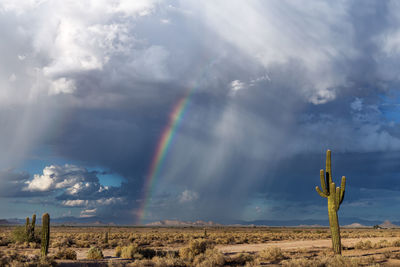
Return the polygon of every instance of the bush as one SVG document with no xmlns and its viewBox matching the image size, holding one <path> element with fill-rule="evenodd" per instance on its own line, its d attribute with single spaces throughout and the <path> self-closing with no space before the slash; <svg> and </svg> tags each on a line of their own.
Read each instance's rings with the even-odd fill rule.
<svg viewBox="0 0 400 267">
<path fill-rule="evenodd" d="M 203 267 L 212 266 L 224 266 L 225 262 L 225 258 L 223 254 L 217 250 L 215 249 L 207 249 L 204 253 L 197 255 L 192 263 L 196 266 L 205 266 Z"/>
<path fill-rule="evenodd" d="M 121 258 L 122 248 L 123 247 L 118 246 L 115 248 L 115 256 L 119 258 L 120 256 Z"/>
<path fill-rule="evenodd" d="M 75 260 L 77 259 L 77 254 L 74 250 L 67 248 L 65 249 L 59 249 L 55 255 L 55 258 L 58 259 Z"/>
<path fill-rule="evenodd" d="M 137 255 L 138 253 L 138 247 L 135 243 L 135 245 L 131 245 L 122 247 L 120 257 L 126 259 L 133 259 L 136 253 Z"/>
<path fill-rule="evenodd" d="M 180 249 L 179 254 L 182 259 L 192 262 L 196 256 L 201 254 L 205 252 L 208 248 L 213 248 L 214 246 L 212 242 L 202 239 L 198 240 L 194 240 L 190 241 L 188 247 Z"/>
<path fill-rule="evenodd" d="M 368 240 L 364 242 L 362 240 L 358 242 L 354 245 L 355 249 L 359 249 L 364 250 L 371 249 L 373 248 L 372 244 L 370 240 Z"/>
<path fill-rule="evenodd" d="M 100 248 L 96 247 L 91 247 L 88 251 L 87 255 L 87 259 L 103 259 L 104 257 L 102 252 Z"/>
<path fill-rule="evenodd" d="M 271 247 L 269 248 L 268 248 L 259 253 L 259 256 L 265 259 L 266 260 L 273 262 L 278 262 L 284 259 L 285 259 L 285 257 L 281 249 L 277 247 Z"/>
<path fill-rule="evenodd" d="M 23 226 L 17 226 L 12 232 L 12 241 L 15 242 L 19 242 L 23 243 L 24 242 L 28 242 L 28 238 L 25 227 Z"/>
<path fill-rule="evenodd" d="M 386 240 L 380 240 L 378 243 L 374 244 L 374 248 L 378 249 L 381 248 L 389 247 L 391 244 Z"/>
<path fill-rule="evenodd" d="M 400 239 L 396 239 L 398 240 L 394 240 L 392 244 L 392 246 L 396 247 L 400 247 Z"/>
<path fill-rule="evenodd" d="M 33 236 L 30 236 L 27 234 L 25 226 L 19 226 L 15 227 L 11 234 L 11 239 L 13 243 L 20 242 L 20 243 L 29 242 L 40 243 L 40 233 L 36 231 L 34 232 Z"/>
<path fill-rule="evenodd" d="M 250 263 L 254 261 L 254 257 L 248 253 L 240 253 L 236 255 L 235 255 L 229 259 L 228 260 L 229 265 L 239 266 L 243 266 Z"/>
<path fill-rule="evenodd" d="M 349 258 L 338 255 L 331 257 L 319 257 L 310 259 L 302 258 L 293 259 L 286 261 L 282 262 L 284 267 L 319 267 L 323 266 L 328 267 L 354 267 L 368 265 L 366 266 L 371 266 L 374 262 L 373 256 L 372 258 L 359 259 L 361 258 Z"/>
</svg>

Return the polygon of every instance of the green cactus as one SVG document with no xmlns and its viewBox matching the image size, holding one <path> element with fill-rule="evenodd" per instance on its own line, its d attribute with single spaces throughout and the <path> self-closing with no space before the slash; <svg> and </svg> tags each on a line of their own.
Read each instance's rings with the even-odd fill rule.
<svg viewBox="0 0 400 267">
<path fill-rule="evenodd" d="M 35 228 L 36 218 L 36 214 L 33 214 L 32 219 L 32 223 L 31 221 L 29 236 L 28 235 L 29 241 L 33 242 L 31 241 L 35 241 Z"/>
<path fill-rule="evenodd" d="M 42 257 L 46 257 L 46 256 L 48 252 L 50 236 L 50 217 L 48 213 L 44 213 L 42 217 L 42 232 L 41 249 L 41 253 Z"/>
<path fill-rule="evenodd" d="M 108 244 L 109 240 L 109 232 L 105 232 L 104 241 L 105 244 Z"/>
<path fill-rule="evenodd" d="M 30 221 L 29 217 L 26 217 L 25 231 L 26 237 L 25 236 L 27 242 L 29 240 L 30 232 Z"/>
<path fill-rule="evenodd" d="M 31 242 L 35 241 L 35 228 L 36 216 L 37 215 L 33 214 L 32 219 L 32 221 L 30 225 L 30 220 L 28 216 L 26 219 L 25 230 L 26 238 L 25 236 L 26 241 Z"/>
<path fill-rule="evenodd" d="M 326 171 L 324 176 L 324 169 L 320 169 L 320 177 L 322 192 L 317 185 L 316 190 L 320 196 L 328 199 L 328 210 L 333 250 L 335 254 L 341 254 L 341 248 L 340 231 L 337 212 L 340 206 L 343 201 L 345 193 L 345 187 L 346 179 L 343 175 L 341 182 L 341 187 L 336 187 L 335 183 L 332 181 L 331 158 L 331 151 L 327 149 L 326 158 Z"/>
</svg>

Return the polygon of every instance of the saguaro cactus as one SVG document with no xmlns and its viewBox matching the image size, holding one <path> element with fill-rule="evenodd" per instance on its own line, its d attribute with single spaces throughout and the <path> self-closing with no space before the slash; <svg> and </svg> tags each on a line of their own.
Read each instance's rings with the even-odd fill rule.
<svg viewBox="0 0 400 267">
<path fill-rule="evenodd" d="M 31 225 L 30 222 L 29 217 L 26 218 L 25 230 L 26 234 L 26 241 L 31 242 L 35 240 L 35 235 L 34 237 L 35 229 L 36 216 L 37 215 L 33 214 L 32 219 Z"/>
<path fill-rule="evenodd" d="M 26 217 L 25 229 L 26 239 L 27 240 L 29 239 L 30 235 L 30 221 L 29 217 Z"/>
<path fill-rule="evenodd" d="M 327 149 L 326 158 L 326 165 L 325 176 L 323 168 L 320 171 L 320 177 L 322 192 L 317 185 L 316 190 L 321 197 L 327 198 L 328 202 L 328 211 L 332 243 L 333 250 L 335 254 L 341 254 L 341 248 L 340 231 L 337 212 L 340 206 L 343 201 L 345 193 L 345 186 L 346 180 L 345 176 L 342 177 L 341 182 L 341 187 L 336 187 L 335 183 L 332 181 L 331 158 L 331 151 Z"/>
<path fill-rule="evenodd" d="M 28 236 L 30 242 L 35 241 L 35 228 L 36 218 L 36 214 L 33 214 L 32 219 L 31 225 L 30 225 L 29 230 L 29 234 Z"/>
<path fill-rule="evenodd" d="M 42 257 L 45 257 L 47 255 L 49 246 L 50 234 L 50 217 L 48 213 L 44 213 L 42 217 L 42 232 L 41 249 L 41 253 Z"/>
</svg>

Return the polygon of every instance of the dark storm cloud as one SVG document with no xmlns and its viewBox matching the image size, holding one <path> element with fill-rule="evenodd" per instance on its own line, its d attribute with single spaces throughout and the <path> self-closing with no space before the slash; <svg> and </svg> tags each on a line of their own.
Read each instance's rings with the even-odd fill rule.
<svg viewBox="0 0 400 267">
<path fill-rule="evenodd" d="M 292 216 L 301 215 L 299 207 L 310 207 L 323 202 L 313 190 L 319 181 L 319 169 L 324 167 L 324 150 L 333 149 L 334 174 L 348 176 L 348 206 L 369 202 L 375 197 L 385 203 L 380 193 L 368 200 L 363 190 L 399 190 L 400 126 L 387 115 L 387 99 L 399 86 L 397 75 L 400 42 L 398 4 L 390 1 L 342 1 L 336 2 L 282 1 L 214 2 L 170 1 L 161 3 L 156 1 L 118 1 L 112 6 L 105 2 L 91 3 L 85 11 L 76 3 L 15 4 L 7 1 L 2 5 L 0 19 L 11 23 L 14 31 L 1 29 L 10 36 L 6 49 L 13 47 L 15 42 L 26 44 L 0 56 L 17 66 L 1 72 L 2 84 L 9 89 L 0 100 L 10 106 L 4 110 L 1 122 L 13 126 L 1 133 L 0 142 L 6 143 L 19 125 L 19 156 L 32 147 L 49 149 L 51 156 L 78 163 L 83 179 L 94 186 L 88 194 L 73 196 L 64 192 L 56 198 L 60 205 L 84 207 L 83 216 L 99 216 L 122 217 L 127 221 L 134 217 L 143 200 L 143 186 L 159 139 L 168 122 L 171 111 L 176 104 L 191 88 L 195 88 L 156 181 L 147 213 L 147 220 L 170 218 L 187 219 L 208 219 L 226 222 L 241 218 L 268 218 L 284 215 L 284 206 L 293 210 Z M 100 193 L 101 183 L 94 172 L 91 177 L 86 167 L 100 167 L 125 178 L 121 187 L 111 187 Z M 315 216 L 324 211 L 318 209 L 308 214 Z M 24 118 L 15 106 L 25 109 Z M 30 98 L 20 100 L 28 91 Z"/>
</svg>

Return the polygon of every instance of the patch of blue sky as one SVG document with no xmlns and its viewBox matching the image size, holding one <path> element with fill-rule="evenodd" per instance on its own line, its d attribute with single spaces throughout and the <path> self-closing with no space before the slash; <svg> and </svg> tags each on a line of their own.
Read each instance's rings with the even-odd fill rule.
<svg viewBox="0 0 400 267">
<path fill-rule="evenodd" d="M 100 183 L 105 186 L 110 186 L 119 187 L 124 180 L 125 179 L 121 176 L 117 174 L 113 173 L 102 172 L 100 171 L 97 176 L 98 176 Z M 95 168 L 97 169 L 93 169 L 94 170 L 99 171 L 99 168 Z M 88 169 L 91 170 L 93 170 L 92 169 Z"/>
<path fill-rule="evenodd" d="M 47 166 L 54 165 L 58 165 L 62 166 L 66 164 L 77 165 L 75 166 L 86 167 L 90 171 L 96 171 L 98 177 L 101 184 L 105 186 L 120 186 L 124 178 L 118 174 L 112 173 L 101 167 L 87 167 L 81 164 L 83 163 L 67 160 L 61 158 L 57 158 L 32 158 L 28 160 L 24 161 L 24 162 L 17 170 L 26 172 L 30 174 L 30 177 L 33 177 L 34 174 L 43 174 L 43 169 Z"/>
<path fill-rule="evenodd" d="M 392 92 L 388 95 L 385 95 L 381 96 L 382 102 L 380 106 L 379 105 L 379 109 L 387 120 L 392 121 L 398 123 L 400 123 L 400 92 L 398 91 L 394 91 L 396 92 Z"/>
</svg>

